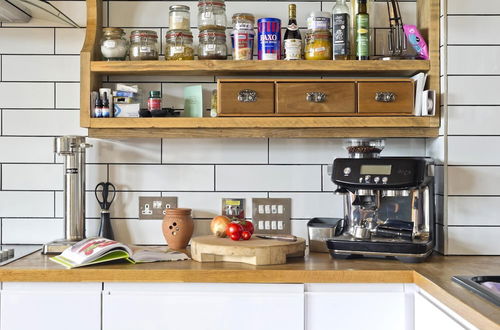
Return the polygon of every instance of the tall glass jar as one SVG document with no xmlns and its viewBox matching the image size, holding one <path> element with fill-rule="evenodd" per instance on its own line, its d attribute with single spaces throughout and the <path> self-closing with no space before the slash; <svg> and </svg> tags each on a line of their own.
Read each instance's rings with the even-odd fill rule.
<svg viewBox="0 0 500 330">
<path fill-rule="evenodd" d="M 157 41 L 158 37 L 156 32 L 151 30 L 135 30 L 131 32 L 130 39 L 131 43 L 130 47 L 129 56 L 131 61 L 146 60 L 158 60 L 159 51 L 158 50 L 158 45 Z"/>
<path fill-rule="evenodd" d="M 194 60 L 193 36 L 190 31 L 180 30 L 169 30 L 166 35 L 166 39 L 165 60 Z"/>
<path fill-rule="evenodd" d="M 305 43 L 305 60 L 332 60 L 332 37 L 330 31 L 316 31 L 314 32 L 310 32 L 306 34 Z"/>
<path fill-rule="evenodd" d="M 227 51 L 226 36 L 225 31 L 217 30 L 205 30 L 200 32 L 199 37 L 198 58 L 202 60 L 207 59 L 211 59 L 222 60 L 227 59 Z"/>
<path fill-rule="evenodd" d="M 118 61 L 125 60 L 127 54 L 129 42 L 125 37 L 125 32 L 120 28 L 103 28 L 103 36 L 100 43 L 101 47 L 101 52 L 104 60 L 111 61 Z"/>
<path fill-rule="evenodd" d="M 198 4 L 198 27 L 200 31 L 205 30 L 225 30 L 227 23 L 226 13 L 224 0 L 201 0 Z"/>
<path fill-rule="evenodd" d="M 190 7 L 185 5 L 173 5 L 169 7 L 169 26 L 171 30 L 190 30 Z"/>
</svg>

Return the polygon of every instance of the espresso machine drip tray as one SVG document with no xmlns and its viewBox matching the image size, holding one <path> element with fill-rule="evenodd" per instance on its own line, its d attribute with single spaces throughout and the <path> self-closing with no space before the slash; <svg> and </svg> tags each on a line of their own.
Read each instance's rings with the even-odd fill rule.
<svg viewBox="0 0 500 330">
<path fill-rule="evenodd" d="M 407 242 L 396 240 L 385 241 L 345 239 L 339 238 L 328 239 L 326 243 L 331 255 L 336 258 L 343 259 L 362 257 L 371 257 L 394 258 L 400 261 L 410 263 L 417 263 L 422 262 L 432 253 L 433 247 L 433 242 L 429 241 L 418 243 L 414 241 L 412 242 Z"/>
</svg>

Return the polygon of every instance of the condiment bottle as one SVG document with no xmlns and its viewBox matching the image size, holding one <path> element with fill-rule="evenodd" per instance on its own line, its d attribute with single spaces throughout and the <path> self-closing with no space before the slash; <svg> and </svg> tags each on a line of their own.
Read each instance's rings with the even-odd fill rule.
<svg viewBox="0 0 500 330">
<path fill-rule="evenodd" d="M 154 111 L 161 110 L 161 92 L 159 91 L 150 91 L 148 101 L 147 100 L 148 110 L 150 111 Z"/>
</svg>

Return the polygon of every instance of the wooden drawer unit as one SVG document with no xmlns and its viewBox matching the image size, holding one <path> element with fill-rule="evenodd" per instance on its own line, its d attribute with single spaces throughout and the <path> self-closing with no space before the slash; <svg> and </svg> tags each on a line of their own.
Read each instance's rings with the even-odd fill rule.
<svg viewBox="0 0 500 330">
<path fill-rule="evenodd" d="M 413 81 L 386 82 L 387 81 L 373 82 L 368 82 L 362 81 L 358 83 L 358 113 L 363 114 L 387 114 L 410 115 L 413 113 L 414 105 L 414 85 Z"/>
<path fill-rule="evenodd" d="M 276 114 L 281 115 L 328 115 L 352 113 L 356 112 L 355 86 L 355 82 L 319 82 L 278 82 L 276 86 Z"/>
<path fill-rule="evenodd" d="M 274 82 L 219 82 L 218 87 L 218 107 L 220 116 L 265 115 L 272 115 L 274 112 L 274 100 L 275 96 L 274 87 Z"/>
</svg>

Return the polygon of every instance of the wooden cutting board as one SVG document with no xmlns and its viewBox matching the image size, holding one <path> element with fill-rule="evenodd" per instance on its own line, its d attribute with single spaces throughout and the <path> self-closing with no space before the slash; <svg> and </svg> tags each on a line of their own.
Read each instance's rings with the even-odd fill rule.
<svg viewBox="0 0 500 330">
<path fill-rule="evenodd" d="M 254 236 L 249 240 L 245 241 L 234 241 L 228 238 L 220 238 L 213 236 L 200 236 L 191 239 L 191 253 L 194 260 L 200 262 L 217 262 L 221 261 L 238 262 L 256 265 L 267 265 L 286 264 L 286 257 L 297 257 L 304 256 L 305 246 L 305 239 L 298 237 L 296 242 L 283 241 L 258 238 Z"/>
</svg>

